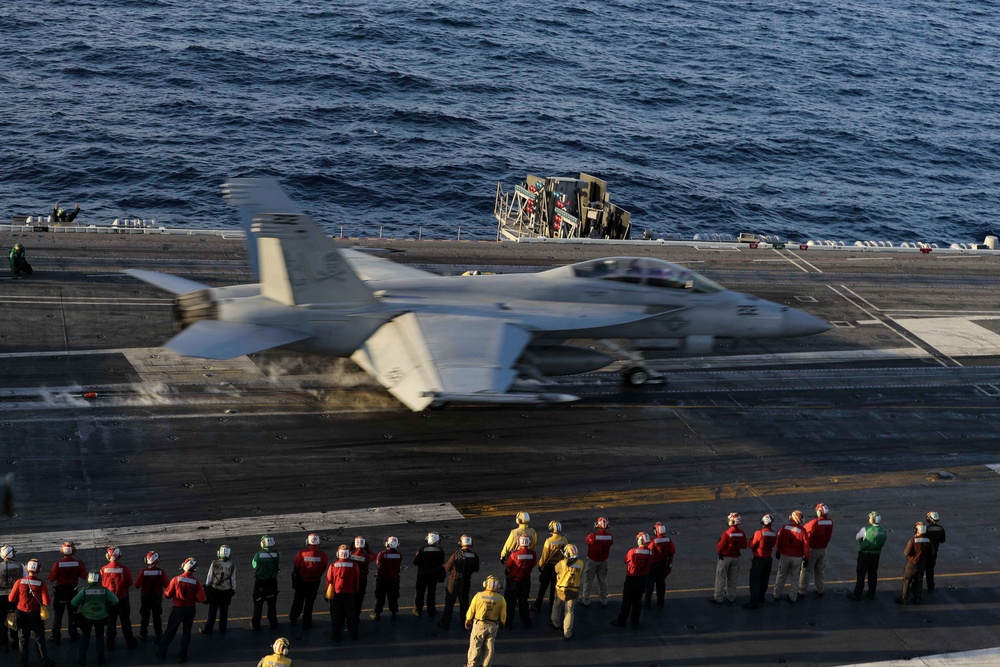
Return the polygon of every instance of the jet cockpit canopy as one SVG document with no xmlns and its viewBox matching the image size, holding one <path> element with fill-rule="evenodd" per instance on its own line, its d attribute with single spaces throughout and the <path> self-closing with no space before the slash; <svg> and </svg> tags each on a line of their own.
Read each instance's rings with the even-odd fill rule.
<svg viewBox="0 0 1000 667">
<path fill-rule="evenodd" d="M 654 258 L 615 257 L 591 260 L 569 266 L 577 278 L 608 280 L 633 284 L 639 284 L 655 287 L 688 290 L 703 293 L 713 293 L 725 290 L 722 286 L 691 270 L 668 261 Z"/>
</svg>

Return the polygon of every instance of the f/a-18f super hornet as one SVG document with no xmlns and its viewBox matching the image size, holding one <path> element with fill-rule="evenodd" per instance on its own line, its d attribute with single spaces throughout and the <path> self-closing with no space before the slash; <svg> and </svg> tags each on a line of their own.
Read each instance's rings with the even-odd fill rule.
<svg viewBox="0 0 1000 667">
<path fill-rule="evenodd" d="M 727 289 L 690 270 L 661 259 L 620 257 L 592 260 L 531 274 L 441 276 L 361 252 L 337 247 L 312 217 L 306 214 L 271 180 L 235 179 L 223 186 L 224 196 L 241 209 L 247 232 L 249 256 L 260 283 L 213 288 L 181 277 L 133 269 L 127 273 L 177 295 L 175 305 L 183 330 L 164 346 L 183 355 L 223 360 L 280 346 L 350 358 L 414 412 L 450 402 L 503 403 L 539 403 L 575 400 L 569 395 L 526 389 L 526 380 L 588 372 L 605 366 L 614 359 L 602 351 L 565 344 L 572 339 L 676 342 L 689 351 L 708 351 L 715 338 L 764 338 L 803 336 L 826 331 L 830 324 L 801 311 Z M 651 374 L 638 360 L 625 374 L 629 382 L 641 385 Z"/>
</svg>

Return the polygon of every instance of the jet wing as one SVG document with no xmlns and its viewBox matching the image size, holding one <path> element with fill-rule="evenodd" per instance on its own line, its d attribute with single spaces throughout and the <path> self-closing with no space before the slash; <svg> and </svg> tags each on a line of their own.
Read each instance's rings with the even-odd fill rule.
<svg viewBox="0 0 1000 667">
<path fill-rule="evenodd" d="M 433 402 L 449 400 L 490 403 L 513 402 L 543 402 L 571 400 L 575 397 L 558 395 L 507 393 L 517 376 L 514 365 L 531 339 L 531 333 L 505 318 L 494 318 L 478 316 L 406 313 L 381 326 L 350 358 L 380 382 L 389 392 L 413 411 L 421 411 Z"/>
<path fill-rule="evenodd" d="M 178 276 L 143 270 L 133 269 L 128 269 L 125 273 L 159 288 L 177 295 L 185 294 L 197 291 L 209 289 L 207 285 L 186 279 Z"/>
<path fill-rule="evenodd" d="M 377 281 L 403 279 L 420 279 L 437 276 L 436 274 L 400 264 L 388 259 L 373 256 L 367 253 L 349 249 L 341 248 L 340 252 L 358 276 L 364 281 Z"/>
<path fill-rule="evenodd" d="M 188 327 L 163 346 L 181 355 L 217 359 L 228 359 L 307 339 L 313 335 L 290 330 L 257 325 L 211 320 L 201 320 Z"/>
</svg>

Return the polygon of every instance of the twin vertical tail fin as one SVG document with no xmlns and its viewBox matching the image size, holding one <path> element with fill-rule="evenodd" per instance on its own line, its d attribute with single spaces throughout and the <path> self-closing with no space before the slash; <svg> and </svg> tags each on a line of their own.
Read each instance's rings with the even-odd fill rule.
<svg viewBox="0 0 1000 667">
<path fill-rule="evenodd" d="M 274 181 L 262 179 L 233 179 L 223 186 L 223 194 L 231 202 L 240 207 L 251 263 L 260 280 L 262 295 L 284 305 L 318 304 L 348 307 L 369 305 L 375 303 L 372 293 L 358 277 L 343 256 L 312 217 L 302 212 Z"/>
</svg>

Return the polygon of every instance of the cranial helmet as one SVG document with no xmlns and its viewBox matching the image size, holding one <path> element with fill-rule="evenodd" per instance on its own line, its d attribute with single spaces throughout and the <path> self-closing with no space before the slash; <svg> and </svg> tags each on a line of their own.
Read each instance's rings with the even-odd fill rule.
<svg viewBox="0 0 1000 667">
<path fill-rule="evenodd" d="M 927 525 L 922 522 L 917 522 L 915 525 L 915 533 L 918 535 L 925 535 L 927 530 Z"/>
<path fill-rule="evenodd" d="M 437 545 L 440 541 L 440 537 L 438 533 L 434 532 L 429 532 L 425 538 L 428 545 Z"/>
<path fill-rule="evenodd" d="M 121 555 L 120 547 L 113 546 L 107 548 L 106 553 L 106 560 L 111 561 L 118 560 Z"/>
<path fill-rule="evenodd" d="M 75 544 L 71 541 L 67 541 L 62 543 L 60 550 L 63 555 L 69 556 L 75 554 L 76 550 Z"/>
<path fill-rule="evenodd" d="M 147 565 L 151 567 L 157 564 L 159 559 L 158 554 L 154 551 L 149 551 L 146 555 L 144 560 Z"/>
<path fill-rule="evenodd" d="M 817 517 L 821 517 L 826 516 L 829 512 L 829 508 L 826 504 L 820 503 L 814 507 Z"/>
<path fill-rule="evenodd" d="M 32 557 L 25 565 L 25 569 L 29 572 L 36 572 L 39 570 L 40 564 L 38 560 Z"/>
<path fill-rule="evenodd" d="M 500 586 L 500 582 L 498 578 L 490 574 L 486 579 L 483 584 L 485 590 L 493 592 L 498 590 Z"/>
<path fill-rule="evenodd" d="M 877 511 L 871 511 L 868 515 L 869 523 L 873 525 L 879 525 L 881 518 Z"/>
<path fill-rule="evenodd" d="M 350 556 L 350 551 L 346 544 L 343 544 L 338 547 L 337 554 L 338 559 L 348 559 Z"/>
<path fill-rule="evenodd" d="M 519 535 L 518 538 L 518 545 L 525 548 L 530 547 L 531 543 L 531 538 L 527 535 Z"/>
<path fill-rule="evenodd" d="M 548 531 L 556 533 L 561 533 L 562 531 L 561 523 L 557 521 L 550 521 L 548 525 Z"/>
<path fill-rule="evenodd" d="M 741 516 L 737 513 L 733 512 L 728 515 L 727 520 L 729 526 L 733 526 L 741 524 Z"/>
<path fill-rule="evenodd" d="M 636 536 L 637 547 L 642 547 L 650 542 L 650 537 L 648 533 L 643 532 L 639 532 Z"/>
<path fill-rule="evenodd" d="M 563 548 L 563 552 L 564 556 L 568 559 L 573 559 L 578 557 L 578 550 L 576 546 L 570 544 Z"/>
<path fill-rule="evenodd" d="M 268 535 L 264 535 L 261 537 L 260 544 L 261 548 L 268 549 L 275 545 L 275 541 L 273 537 Z"/>
<path fill-rule="evenodd" d="M 773 524 L 774 518 L 771 514 L 765 514 L 761 519 L 761 524 L 765 526 L 769 526 Z"/>
<path fill-rule="evenodd" d="M 599 517 L 595 522 L 594 527 L 601 529 L 607 529 L 609 526 L 609 522 L 607 518 L 603 517 Z"/>
<path fill-rule="evenodd" d="M 310 533 L 307 537 L 307 545 L 311 546 L 315 546 L 320 545 L 321 539 L 319 535 L 315 533 Z"/>
<path fill-rule="evenodd" d="M 390 536 L 386 538 L 385 544 L 386 548 L 392 549 L 396 549 L 399 545 L 399 541 L 397 537 L 393 536 Z"/>
<path fill-rule="evenodd" d="M 803 519 L 803 515 L 801 511 L 795 509 L 789 516 L 790 520 L 795 523 L 801 523 Z"/>
<path fill-rule="evenodd" d="M 530 521 L 530 517 L 529 513 L 525 511 L 522 511 L 517 513 L 516 517 L 516 521 L 518 524 L 527 525 Z"/>
<path fill-rule="evenodd" d="M 274 653 L 278 655 L 287 656 L 289 652 L 290 647 L 290 643 L 288 639 L 282 637 L 275 640 L 272 646 Z"/>
<path fill-rule="evenodd" d="M 217 552 L 217 556 L 222 559 L 228 559 L 231 555 L 231 549 L 228 545 L 223 544 L 219 548 Z"/>
<path fill-rule="evenodd" d="M 192 557 L 187 557 L 181 565 L 181 570 L 185 572 L 190 572 L 194 571 L 197 567 L 197 563 L 196 559 Z"/>
<path fill-rule="evenodd" d="M 3 544 L 5 545 L 0 546 L 0 558 L 7 560 L 14 558 L 16 555 L 16 551 L 14 547 L 8 544 Z"/>
<path fill-rule="evenodd" d="M 364 537 L 360 536 L 356 536 L 354 539 L 354 548 L 359 549 L 364 549 L 366 545 L 366 541 Z"/>
<path fill-rule="evenodd" d="M 935 511 L 927 512 L 926 519 L 929 521 L 935 523 L 939 521 L 939 513 Z"/>
<path fill-rule="evenodd" d="M 459 544 L 462 547 L 471 547 L 473 544 L 473 540 L 472 535 L 464 534 L 460 537 Z"/>
<path fill-rule="evenodd" d="M 90 571 L 87 576 L 88 583 L 92 584 L 100 582 L 101 576 L 99 571 Z"/>
<path fill-rule="evenodd" d="M 661 522 L 657 522 L 654 526 L 654 531 L 657 536 L 661 536 L 666 535 L 667 529 L 665 525 Z"/>
</svg>

